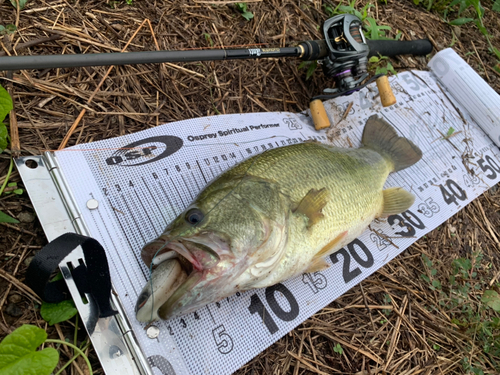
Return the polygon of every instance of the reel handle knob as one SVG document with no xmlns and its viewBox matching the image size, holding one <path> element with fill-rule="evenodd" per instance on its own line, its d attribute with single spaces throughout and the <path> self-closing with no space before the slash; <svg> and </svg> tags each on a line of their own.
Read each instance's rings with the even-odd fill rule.
<svg viewBox="0 0 500 375">
<path fill-rule="evenodd" d="M 330 121 L 328 117 L 322 101 L 319 99 L 315 99 L 310 102 L 310 109 L 313 122 L 316 130 L 319 130 L 330 127 Z"/>
</svg>

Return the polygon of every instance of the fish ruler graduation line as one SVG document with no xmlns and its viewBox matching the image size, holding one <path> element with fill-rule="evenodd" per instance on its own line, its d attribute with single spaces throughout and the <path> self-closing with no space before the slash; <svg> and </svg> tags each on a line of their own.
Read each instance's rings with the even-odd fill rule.
<svg viewBox="0 0 500 375">
<path fill-rule="evenodd" d="M 435 228 L 500 180 L 500 150 L 478 125 L 463 105 L 453 99 L 453 91 L 443 94 L 435 74 L 427 72 L 403 72 L 390 79 L 398 102 L 389 108 L 382 108 L 373 85 L 351 95 L 325 102 L 325 108 L 330 118 L 339 118 L 353 101 L 348 117 L 327 132 L 315 130 L 308 114 L 278 113 L 259 113 L 224 115 L 180 121 L 128 135 L 73 147 L 73 152 L 58 151 L 36 160 L 50 160 L 47 172 L 57 184 L 70 213 L 63 225 L 44 209 L 44 197 L 36 197 L 35 186 L 30 180 L 30 170 L 22 165 L 29 157 L 17 160 L 21 174 L 46 232 L 51 231 L 49 238 L 68 230 L 82 231 L 98 240 L 107 251 L 113 285 L 124 313 L 123 319 L 131 328 L 137 344 L 150 368 L 134 372 L 121 362 L 106 358 L 105 373 L 148 373 L 175 374 L 230 374 L 313 314 L 337 298 L 398 255 L 419 238 Z M 367 118 L 376 113 L 384 118 L 402 135 L 413 141 L 423 150 L 423 159 L 412 167 L 391 175 L 385 187 L 402 186 L 416 195 L 416 201 L 410 209 L 399 215 L 392 215 L 385 221 L 376 222 L 355 241 L 328 257 L 330 269 L 303 275 L 268 288 L 240 293 L 179 318 L 157 322 L 147 330 L 135 320 L 134 308 L 137 298 L 148 279 L 149 271 L 140 259 L 140 250 L 144 244 L 159 236 L 169 222 L 182 212 L 210 181 L 237 163 L 267 150 L 313 139 L 343 147 L 359 147 L 362 132 Z M 441 87 L 447 76 L 442 63 L 458 57 L 453 51 L 446 50 L 437 54 L 433 61 L 438 62 Z M 456 71 L 473 70 L 459 58 Z M 470 165 L 464 162 L 464 154 L 476 157 Z M 444 138 L 451 126 L 455 129 L 456 136 Z M 480 115 L 499 116 L 494 110 Z M 498 96 L 488 99 L 494 104 L 500 100 Z M 71 229 L 71 221 L 79 226 Z M 384 361 L 374 355 L 374 360 Z"/>
</svg>

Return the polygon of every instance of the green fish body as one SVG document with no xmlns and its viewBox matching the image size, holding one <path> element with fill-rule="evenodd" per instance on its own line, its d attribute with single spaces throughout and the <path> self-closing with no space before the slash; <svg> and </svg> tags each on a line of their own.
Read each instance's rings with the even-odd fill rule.
<svg viewBox="0 0 500 375">
<path fill-rule="evenodd" d="M 374 219 L 402 212 L 413 204 L 414 196 L 401 188 L 382 189 L 389 174 L 414 164 L 422 157 L 421 151 L 409 140 L 399 137 L 393 128 L 383 120 L 373 116 L 367 121 L 362 138 L 363 147 L 356 149 L 339 148 L 315 142 L 309 142 L 272 149 L 251 158 L 224 173 L 206 187 L 184 213 L 174 220 L 160 237 L 143 248 L 142 257 L 146 264 L 159 265 L 153 273 L 154 284 L 162 284 L 164 292 L 160 293 L 146 285 L 137 302 L 136 313 L 138 320 L 167 319 L 188 313 L 240 291 L 270 286 L 305 272 L 313 272 L 329 267 L 324 258 L 358 237 Z M 167 274 L 172 275 L 175 268 L 175 287 L 169 288 L 174 282 L 160 275 Z"/>
</svg>

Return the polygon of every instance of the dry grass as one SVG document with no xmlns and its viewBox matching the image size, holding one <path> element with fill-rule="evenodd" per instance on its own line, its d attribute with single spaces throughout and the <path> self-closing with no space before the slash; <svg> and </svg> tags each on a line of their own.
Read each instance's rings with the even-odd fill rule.
<svg viewBox="0 0 500 375">
<path fill-rule="evenodd" d="M 497 339 L 499 329 L 493 324 L 498 316 L 479 301 L 485 288 L 497 288 L 500 274 L 498 192 L 491 190 L 410 248 L 375 274 L 308 320 L 239 370 L 237 374 L 452 374 L 466 372 L 465 360 L 491 374 L 500 372 L 498 348 L 485 353 L 485 346 Z M 294 59 L 273 59 L 258 61 L 235 61 L 114 67 L 105 79 L 108 68 L 100 67 L 4 73 L 0 82 L 9 89 L 14 99 L 16 113 L 11 116 L 12 152 L 17 147 L 22 156 L 59 148 L 67 134 L 68 146 L 126 134 L 168 122 L 209 115 L 266 111 L 300 111 L 307 107 L 309 98 L 331 84 L 319 72 L 308 82 Z M 182 1 L 115 3 L 98 1 L 72 2 L 60 0 L 33 2 L 19 14 L 7 1 L 0 3 L 0 24 L 17 23 L 18 33 L 1 39 L 0 54 L 38 54 L 116 52 L 122 50 L 143 21 L 149 19 L 153 32 L 146 22 L 128 46 L 127 51 L 200 48 L 256 44 L 284 46 L 294 41 L 321 38 L 317 28 L 326 18 L 319 1 L 276 0 L 249 2 L 249 9 L 255 16 L 251 22 L 244 21 L 230 2 Z M 22 284 L 26 265 L 32 255 L 46 243 L 40 224 L 27 216 L 34 211 L 27 196 L 6 195 L 0 198 L 0 210 L 17 217 L 25 215 L 24 223 L 16 225 L 0 224 L 0 338 L 26 322 L 48 329 L 50 338 L 73 337 L 72 322 L 49 328 L 40 317 L 35 298 Z M 500 77 L 490 69 L 494 64 L 483 37 L 475 27 L 451 28 L 437 16 L 415 8 L 411 1 L 396 0 L 370 9 L 377 20 L 403 33 L 403 39 L 430 38 L 437 49 L 449 47 L 454 33 L 459 39 L 453 47 L 500 93 Z M 498 47 L 500 39 L 500 19 L 490 10 L 492 2 L 486 2 L 486 23 Z M 397 69 L 425 69 L 425 58 L 402 57 L 392 61 Z M 4 181 L 10 156 L 5 153 L 0 156 L 0 183 Z M 455 259 L 470 259 L 472 268 L 463 273 Z M 83 373 L 85 367 L 75 361 L 65 373 Z M 90 352 L 94 367 L 99 368 L 96 357 Z M 21 182 L 15 171 L 10 180 Z M 78 340 L 85 340 L 85 333 L 80 330 Z M 18 315 L 12 309 L 16 306 L 21 310 Z"/>
</svg>

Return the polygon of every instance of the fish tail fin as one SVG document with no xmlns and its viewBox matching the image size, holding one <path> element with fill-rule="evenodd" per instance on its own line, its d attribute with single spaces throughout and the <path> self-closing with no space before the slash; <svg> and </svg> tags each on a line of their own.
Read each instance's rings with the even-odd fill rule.
<svg viewBox="0 0 500 375">
<path fill-rule="evenodd" d="M 394 172 L 404 169 L 414 164 L 420 160 L 422 156 L 422 151 L 411 141 L 403 137 L 399 137 L 394 128 L 387 122 L 384 119 L 378 118 L 375 114 L 367 120 L 362 137 L 362 142 L 364 146 L 377 152 L 392 164 Z"/>
</svg>

